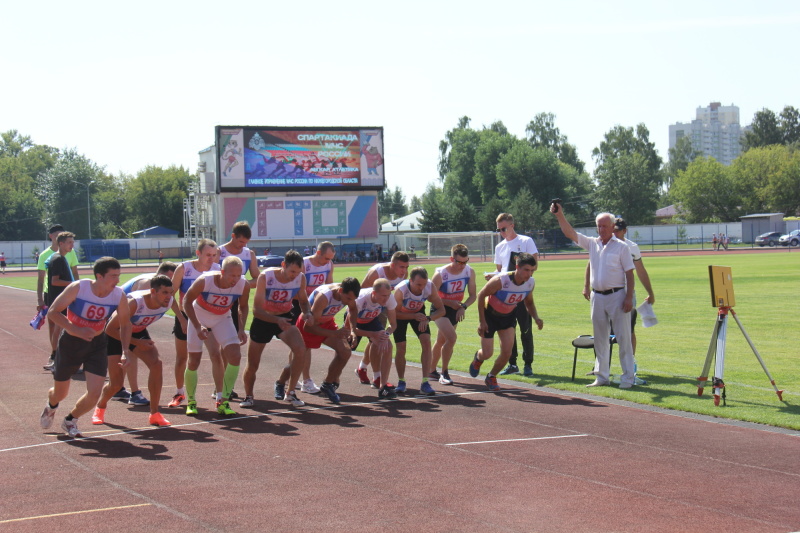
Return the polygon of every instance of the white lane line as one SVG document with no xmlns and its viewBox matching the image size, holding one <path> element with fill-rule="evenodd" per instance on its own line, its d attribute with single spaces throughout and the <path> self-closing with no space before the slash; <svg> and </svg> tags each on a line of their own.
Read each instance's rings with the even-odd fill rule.
<svg viewBox="0 0 800 533">
<path fill-rule="evenodd" d="M 146 506 L 150 506 L 150 503 L 145 503 L 143 504 L 139 504 L 113 507 L 69 512 L 52 514 L 10 519 L 0 521 L 0 524 L 47 518 L 66 516 L 106 511 L 126 509 Z"/>
<path fill-rule="evenodd" d="M 540 440 L 557 439 L 579 437 L 588 437 L 588 434 L 576 434 L 572 435 L 566 435 L 543 437 L 528 438 L 508 439 L 485 441 L 464 442 L 458 443 L 447 443 L 446 446 L 458 446 L 476 444 L 483 444 L 507 442 L 529 441 Z"/>
</svg>

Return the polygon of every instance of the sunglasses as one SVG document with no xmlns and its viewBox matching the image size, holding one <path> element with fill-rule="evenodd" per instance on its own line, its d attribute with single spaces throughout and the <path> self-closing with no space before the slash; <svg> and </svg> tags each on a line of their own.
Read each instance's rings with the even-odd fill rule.
<svg viewBox="0 0 800 533">
<path fill-rule="evenodd" d="M 498 228 L 497 227 L 496 232 L 505 233 L 508 228 L 509 227 L 504 227 L 506 228 Z"/>
<path fill-rule="evenodd" d="M 469 261 L 469 259 L 463 260 L 465 261 L 460 261 L 456 259 L 455 262 L 460 265 L 466 265 Z"/>
</svg>

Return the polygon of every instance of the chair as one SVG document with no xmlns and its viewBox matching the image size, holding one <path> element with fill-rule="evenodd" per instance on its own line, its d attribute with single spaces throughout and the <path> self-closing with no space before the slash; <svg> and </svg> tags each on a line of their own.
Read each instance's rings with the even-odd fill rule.
<svg viewBox="0 0 800 533">
<path fill-rule="evenodd" d="M 572 376 L 572 382 L 575 378 L 576 368 L 578 349 L 592 349 L 594 352 L 594 337 L 590 335 L 581 335 L 573 340 L 571 344 L 575 347 L 574 354 Z M 617 342 L 615 335 L 609 335 L 610 352 L 610 356 L 613 355 L 613 345 Z"/>
</svg>

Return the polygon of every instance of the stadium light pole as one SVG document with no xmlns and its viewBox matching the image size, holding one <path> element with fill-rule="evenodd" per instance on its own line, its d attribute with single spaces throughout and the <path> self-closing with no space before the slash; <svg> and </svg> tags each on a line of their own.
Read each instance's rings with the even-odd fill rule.
<svg viewBox="0 0 800 533">
<path fill-rule="evenodd" d="M 77 184 L 82 185 L 86 187 L 87 197 L 87 215 L 88 227 L 89 239 L 92 240 L 91 227 L 90 202 L 90 188 L 91 182 L 85 183 L 80 182 L 73 180 L 68 180 Z"/>
</svg>

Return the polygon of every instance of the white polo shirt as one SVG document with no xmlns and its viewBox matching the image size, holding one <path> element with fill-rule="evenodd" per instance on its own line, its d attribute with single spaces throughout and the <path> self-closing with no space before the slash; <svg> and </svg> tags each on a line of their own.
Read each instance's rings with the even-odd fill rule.
<svg viewBox="0 0 800 533">
<path fill-rule="evenodd" d="M 613 236 L 605 246 L 599 237 L 590 237 L 577 233 L 577 244 L 589 252 L 590 267 L 590 280 L 592 288 L 597 291 L 603 291 L 626 286 L 626 272 L 634 269 L 633 261 L 629 247 L 622 241 Z"/>
<path fill-rule="evenodd" d="M 518 234 L 515 238 L 509 241 L 504 239 L 495 247 L 494 263 L 501 266 L 501 272 L 516 270 L 516 263 L 511 261 L 513 255 L 514 259 L 519 253 L 537 254 L 538 250 L 532 238 Z"/>
</svg>

